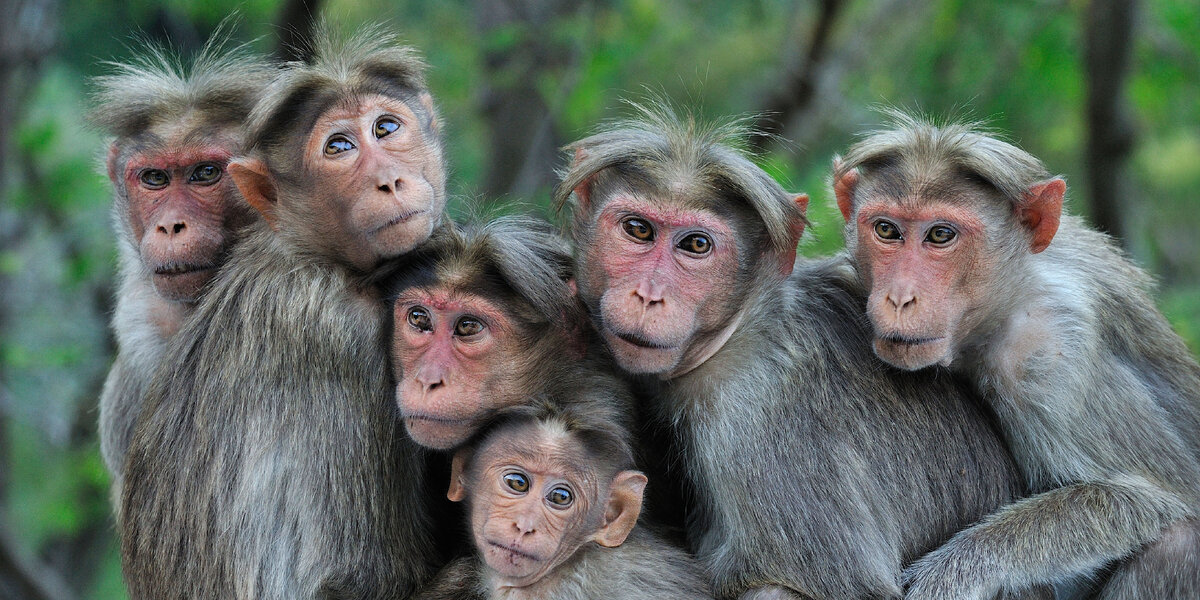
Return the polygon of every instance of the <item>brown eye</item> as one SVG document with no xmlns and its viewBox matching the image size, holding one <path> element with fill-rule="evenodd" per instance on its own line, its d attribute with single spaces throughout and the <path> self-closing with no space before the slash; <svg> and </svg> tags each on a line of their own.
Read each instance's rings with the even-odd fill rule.
<svg viewBox="0 0 1200 600">
<path fill-rule="evenodd" d="M 624 231 L 634 238 L 640 241 L 651 241 L 654 236 L 653 230 L 648 223 L 640 219 L 631 217 L 624 220 L 621 222 Z"/>
<path fill-rule="evenodd" d="M 423 332 L 428 332 L 433 330 L 431 317 L 428 311 L 421 307 L 413 307 L 408 311 L 407 320 L 410 325 Z"/>
<path fill-rule="evenodd" d="M 382 138 L 396 131 L 400 128 L 400 124 L 394 117 L 382 117 L 374 124 L 374 135 L 378 138 Z"/>
<path fill-rule="evenodd" d="M 503 481 L 507 487 L 519 493 L 524 493 L 528 491 L 529 487 L 528 479 L 522 473 L 508 473 L 503 476 Z"/>
<path fill-rule="evenodd" d="M 475 335 L 483 331 L 485 327 L 481 321 L 472 317 L 462 317 L 457 322 L 455 326 L 455 335 L 461 336 L 465 337 Z"/>
<path fill-rule="evenodd" d="M 891 240 L 897 240 L 902 238 L 897 227 L 889 221 L 881 220 L 874 225 L 874 232 L 880 239 Z"/>
<path fill-rule="evenodd" d="M 204 185 L 210 185 L 216 182 L 221 178 L 222 174 L 221 168 L 213 164 L 206 163 L 197 166 L 191 173 L 189 177 L 189 183 Z"/>
<path fill-rule="evenodd" d="M 711 251 L 712 247 L 712 243 L 709 237 L 703 234 L 690 234 L 680 241 L 677 247 L 685 251 L 696 254 L 705 254 Z"/>
<path fill-rule="evenodd" d="M 144 186 L 151 189 L 160 189 L 165 187 L 169 184 L 170 178 L 166 171 L 159 169 L 145 169 L 139 174 L 139 179 Z"/>
<path fill-rule="evenodd" d="M 350 140 L 343 136 L 339 135 L 335 135 L 327 140 L 324 150 L 325 155 L 332 156 L 354 149 L 355 145 Z"/>
<path fill-rule="evenodd" d="M 551 490 L 546 496 L 546 500 L 557 507 L 562 508 L 570 506 L 573 502 L 573 496 L 570 490 L 564 487 L 560 486 Z"/>
<path fill-rule="evenodd" d="M 944 244 L 949 242 L 956 237 L 956 233 L 954 229 L 946 226 L 936 226 L 931 228 L 926 237 L 926 241 L 936 244 Z"/>
</svg>

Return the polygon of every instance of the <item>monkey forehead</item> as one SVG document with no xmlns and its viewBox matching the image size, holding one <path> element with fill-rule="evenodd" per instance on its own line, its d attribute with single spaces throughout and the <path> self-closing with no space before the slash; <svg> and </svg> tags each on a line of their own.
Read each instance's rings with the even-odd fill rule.
<svg viewBox="0 0 1200 600">
<path fill-rule="evenodd" d="M 512 464 L 532 473 L 563 478 L 576 485 L 591 489 L 596 485 L 597 475 L 581 444 L 562 424 L 555 421 L 541 422 L 505 428 L 492 434 L 479 451 L 484 468 L 495 468 L 503 463 Z"/>
<path fill-rule="evenodd" d="M 314 133 L 323 130 L 355 126 L 365 116 L 373 116 L 377 113 L 392 113 L 402 117 L 408 117 L 408 125 L 415 119 L 415 113 L 409 105 L 402 100 L 376 93 L 365 94 L 352 94 L 337 99 L 316 119 L 314 126 Z"/>
<path fill-rule="evenodd" d="M 171 171 L 184 168 L 199 163 L 213 163 L 224 167 L 233 155 L 232 144 L 225 145 L 218 143 L 191 142 L 181 145 L 153 142 L 140 147 L 130 154 L 126 162 L 125 178 L 135 178 L 143 169 L 153 168 Z"/>
<path fill-rule="evenodd" d="M 859 210 L 858 223 L 867 224 L 877 217 L 886 216 L 900 221 L 919 222 L 948 221 L 967 232 L 984 230 L 985 224 L 977 209 L 960 203 L 915 200 L 910 198 L 906 201 L 879 200 L 874 199 L 863 204 Z"/>
<path fill-rule="evenodd" d="M 727 235 L 731 233 L 725 216 L 711 210 L 695 206 L 688 202 L 668 199 L 653 198 L 640 194 L 629 192 L 619 192 L 612 197 L 603 212 L 610 216 L 631 213 L 672 228 L 682 228 L 701 227 L 716 233 Z"/>
<path fill-rule="evenodd" d="M 418 304 L 438 311 L 449 312 L 470 312 L 482 317 L 498 321 L 503 321 L 507 319 L 507 314 L 502 309 L 498 308 L 499 304 L 496 300 L 458 288 L 442 286 L 431 288 L 410 288 L 397 295 L 394 304 L 396 308 Z"/>
</svg>

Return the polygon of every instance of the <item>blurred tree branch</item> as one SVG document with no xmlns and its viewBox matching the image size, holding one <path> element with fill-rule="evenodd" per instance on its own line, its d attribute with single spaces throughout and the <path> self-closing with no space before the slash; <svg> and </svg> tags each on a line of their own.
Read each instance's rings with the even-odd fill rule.
<svg viewBox="0 0 1200 600">
<path fill-rule="evenodd" d="M 753 125 L 753 133 L 750 141 L 751 147 L 758 151 L 765 150 L 795 116 L 805 111 L 812 103 L 816 95 L 818 72 L 828 52 L 832 31 L 845 2 L 841 0 L 820 0 L 819 12 L 804 59 L 785 76 L 785 83 L 777 89 L 766 102 L 760 115 Z"/>
<path fill-rule="evenodd" d="M 21 558 L 17 550 L 17 546 L 3 519 L 0 519 L 0 597 L 28 600 L 73 600 L 75 596 L 70 591 L 68 587 L 55 572 L 41 565 L 31 564 Z"/>
<path fill-rule="evenodd" d="M 1137 0 L 1093 0 L 1087 7 L 1084 18 L 1084 62 L 1087 90 L 1086 124 L 1087 128 L 1086 165 L 1092 220 L 1095 226 L 1115 237 L 1123 244 L 1127 244 L 1119 202 L 1128 196 L 1129 185 L 1126 174 L 1126 167 L 1134 145 L 1135 130 L 1125 97 L 1126 82 L 1129 76 L 1132 54 L 1134 24 L 1137 11 Z"/>
</svg>

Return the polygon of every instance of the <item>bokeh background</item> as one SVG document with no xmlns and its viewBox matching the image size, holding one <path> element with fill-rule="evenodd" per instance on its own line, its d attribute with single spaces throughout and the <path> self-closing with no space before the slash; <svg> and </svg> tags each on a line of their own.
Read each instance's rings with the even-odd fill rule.
<svg viewBox="0 0 1200 600">
<path fill-rule="evenodd" d="M 115 348 L 106 324 L 112 304 L 115 253 L 109 218 L 110 188 L 99 167 L 105 140 L 86 123 L 90 77 L 105 72 L 104 61 L 124 60 L 138 36 L 193 53 L 231 12 L 239 15 L 234 37 L 269 53 L 294 56 L 284 40 L 305 40 L 314 13 L 346 29 L 381 20 L 427 54 L 431 85 L 444 117 L 456 214 L 480 205 L 545 210 L 565 143 L 587 134 L 598 122 L 625 114 L 621 98 L 663 97 L 706 118 L 752 113 L 761 129 L 779 136 L 752 139 L 761 162 L 789 188 L 811 193 L 813 222 L 802 250 L 811 255 L 833 252 L 841 245 L 841 220 L 826 185 L 831 157 L 880 121 L 879 105 L 899 105 L 937 115 L 983 119 L 1067 177 L 1071 209 L 1114 235 L 1159 281 L 1158 303 L 1196 352 L 1200 336 L 1200 3 L 1188 0 L 1015 0 L 1003 3 L 960 0 L 742 0 L 737 2 L 514 0 L 0 0 L 0 391 L 0 599 L 124 598 L 114 529 L 96 437 L 97 397 Z"/>
</svg>

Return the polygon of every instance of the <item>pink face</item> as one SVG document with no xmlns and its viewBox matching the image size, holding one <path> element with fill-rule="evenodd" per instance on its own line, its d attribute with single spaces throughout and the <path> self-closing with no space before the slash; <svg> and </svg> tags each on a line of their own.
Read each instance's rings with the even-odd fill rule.
<svg viewBox="0 0 1200 600">
<path fill-rule="evenodd" d="M 600 523 L 589 524 L 593 501 L 600 492 L 594 479 L 572 467 L 582 460 L 564 442 L 570 438 L 564 434 L 553 438 L 536 434 L 533 429 L 524 429 L 531 434 L 523 444 L 543 457 L 534 458 L 526 454 L 517 461 L 511 452 L 494 452 L 495 444 L 490 444 L 480 451 L 471 494 L 470 516 L 475 543 L 486 563 L 503 579 L 506 586 L 522 587 L 535 583 L 576 552 Z"/>
<path fill-rule="evenodd" d="M 393 356 L 402 378 L 397 385 L 397 399 L 408 434 L 419 444 L 438 449 L 449 449 L 464 443 L 483 420 L 497 409 L 517 403 L 523 398 L 519 383 L 523 365 L 519 332 L 511 319 L 490 300 L 471 294 L 437 288 L 408 290 L 393 304 L 394 318 Z"/>
<path fill-rule="evenodd" d="M 444 168 L 439 147 L 431 132 L 426 132 L 412 108 L 402 101 L 380 95 L 367 95 L 356 102 L 334 106 L 318 119 L 306 143 L 305 164 L 319 185 L 316 213 L 334 216 L 329 225 L 331 239 L 344 240 L 337 249 L 350 264 L 366 269 L 383 260 L 403 254 L 428 238 L 444 207 Z"/>
<path fill-rule="evenodd" d="M 733 283 L 738 275 L 738 248 L 731 224 L 709 211 L 691 209 L 621 191 L 606 201 L 598 214 L 592 238 L 585 241 L 586 265 L 578 280 L 580 293 L 599 313 L 602 336 L 623 369 L 635 373 L 653 373 L 668 377 L 690 370 L 702 362 L 724 341 L 722 333 L 730 330 L 738 307 Z"/>
<path fill-rule="evenodd" d="M 979 295 L 993 262 L 985 259 L 985 226 L 976 212 L 963 206 L 937 202 L 928 202 L 911 207 L 888 201 L 872 200 L 861 206 L 855 215 L 859 269 L 870 288 L 867 311 L 875 329 L 874 350 L 881 359 L 904 369 L 918 369 L 934 364 L 951 362 L 961 337 L 970 328 L 968 313 L 980 300 Z"/>
<path fill-rule="evenodd" d="M 161 148 L 136 153 L 129 157 L 122 168 L 110 159 L 110 176 L 122 177 L 128 200 L 128 219 L 144 265 L 152 273 L 154 288 L 167 300 L 187 302 L 195 301 L 204 287 L 214 276 L 232 239 L 231 233 L 253 220 L 253 211 L 242 201 L 232 180 L 225 172 L 234 144 L 217 138 L 202 144 L 168 144 Z"/>
</svg>

